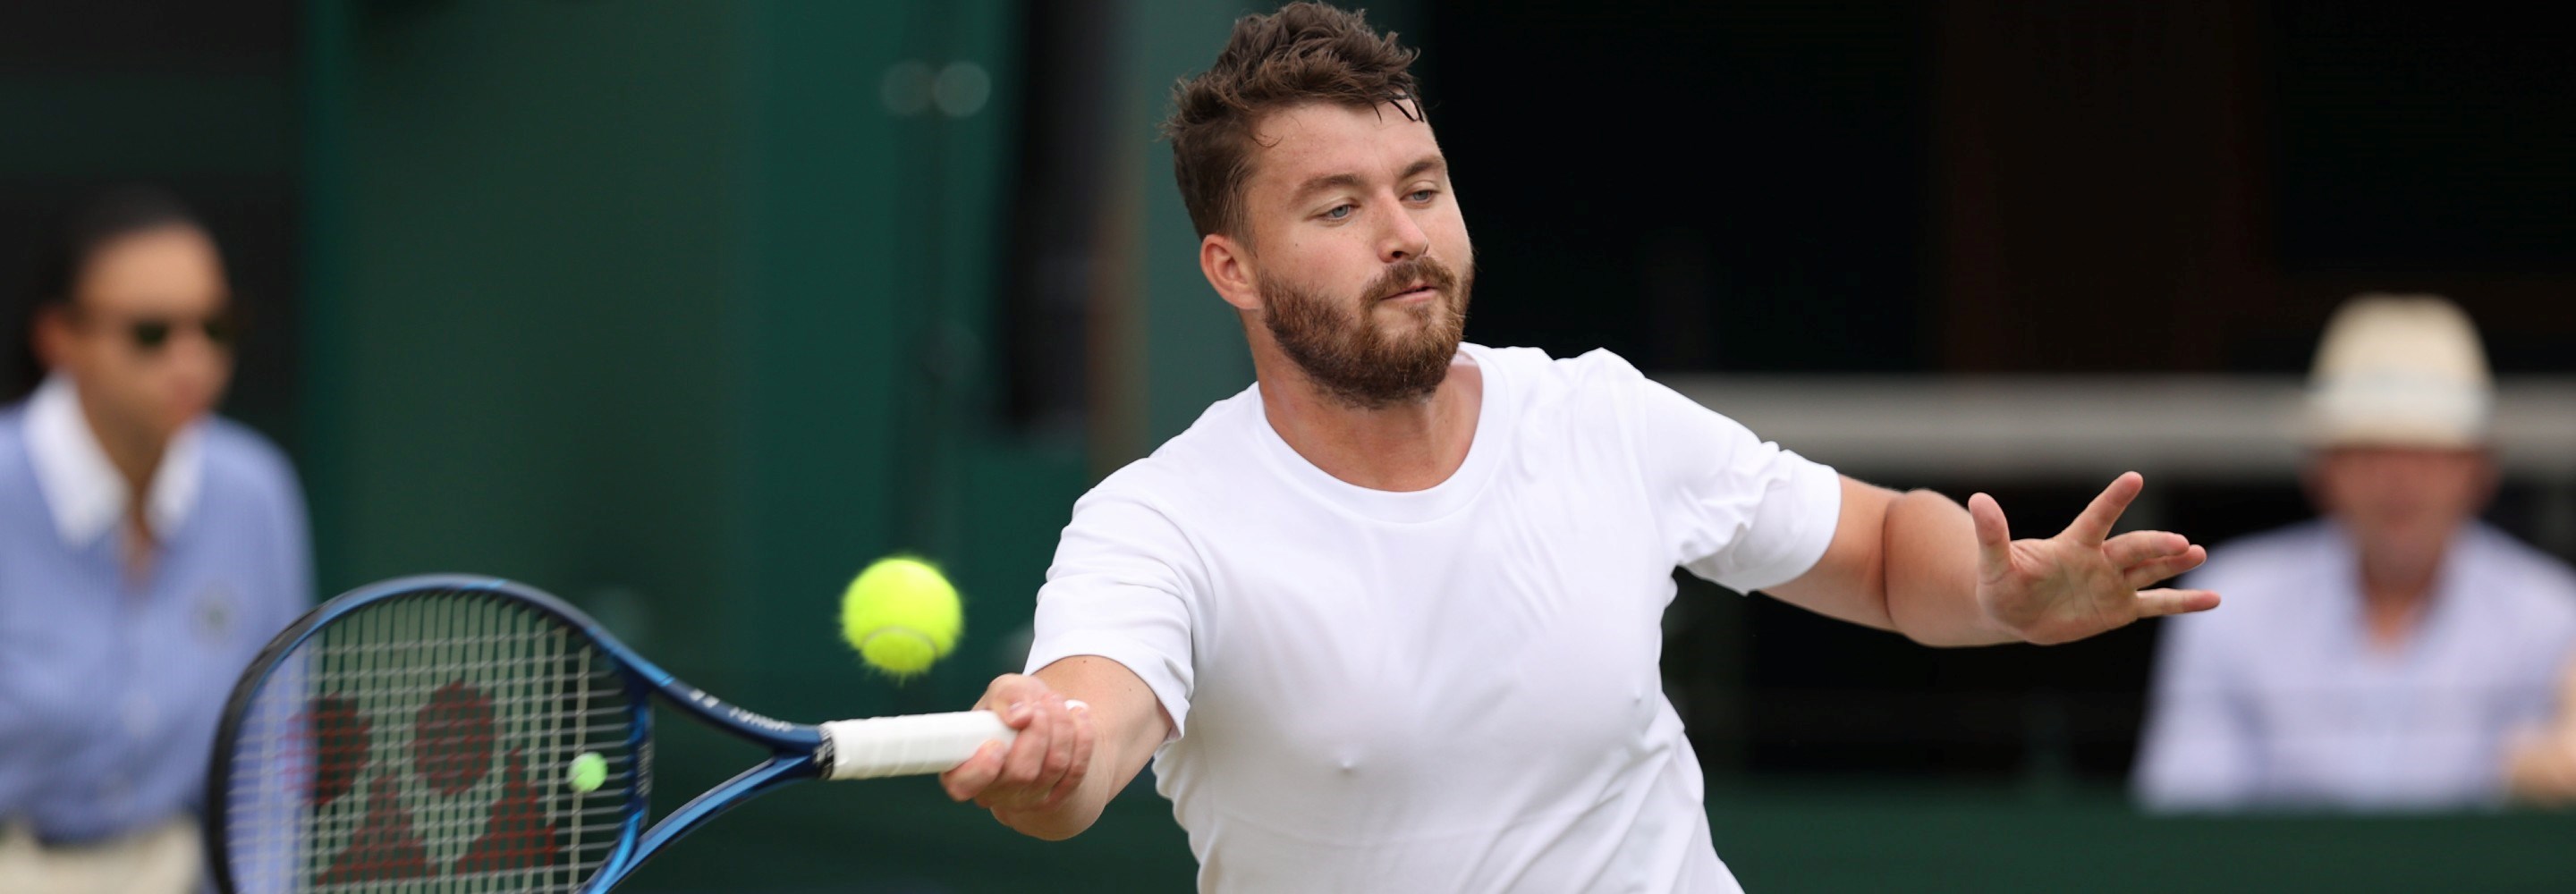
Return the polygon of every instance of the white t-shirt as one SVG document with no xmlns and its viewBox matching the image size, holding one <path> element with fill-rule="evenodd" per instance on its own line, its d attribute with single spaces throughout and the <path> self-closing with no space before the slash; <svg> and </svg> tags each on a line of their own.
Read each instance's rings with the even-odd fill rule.
<svg viewBox="0 0 2576 894">
<path fill-rule="evenodd" d="M 1296 454 L 1267 423 L 1257 386 L 1219 403 L 1151 456 L 1115 473 L 1078 501 L 1038 600 L 1031 670 L 1072 655 L 1100 655 L 1125 665 L 1150 686 L 1175 723 L 1154 767 L 1201 864 L 1199 886 L 1206 891 L 1738 892 L 1710 843 L 1697 761 L 1659 684 L 1660 626 L 1676 565 L 1742 591 L 1792 580 L 1822 556 L 1839 514 L 1839 476 L 1654 383 L 1606 350 L 1559 362 L 1536 350 L 1461 346 L 1462 360 L 1481 367 L 1484 393 L 1475 435 L 1464 464 L 1441 485 L 1417 492 L 1370 491 L 1335 479 Z"/>
</svg>

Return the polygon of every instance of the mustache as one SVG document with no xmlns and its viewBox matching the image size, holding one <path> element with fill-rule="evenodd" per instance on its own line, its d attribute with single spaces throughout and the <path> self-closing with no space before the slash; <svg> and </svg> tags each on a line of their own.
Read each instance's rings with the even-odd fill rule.
<svg viewBox="0 0 2576 894">
<path fill-rule="evenodd" d="M 1444 264 L 1427 256 L 1422 256 L 1399 261 L 1391 265 L 1363 291 L 1371 304 L 1417 287 L 1427 286 L 1445 295 L 1454 294 L 1458 275 Z"/>
</svg>

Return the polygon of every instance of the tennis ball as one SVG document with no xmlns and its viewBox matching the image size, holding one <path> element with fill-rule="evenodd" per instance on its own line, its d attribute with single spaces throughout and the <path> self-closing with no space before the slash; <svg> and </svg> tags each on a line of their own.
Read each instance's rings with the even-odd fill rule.
<svg viewBox="0 0 2576 894">
<path fill-rule="evenodd" d="M 933 565 L 913 557 L 891 557 L 877 561 L 860 573 L 845 592 L 841 606 L 842 632 L 847 642 L 873 667 L 901 678 L 919 674 L 952 649 L 962 629 L 962 614 L 956 590 Z"/>
<path fill-rule="evenodd" d="M 607 761 L 597 752 L 584 752 L 573 759 L 570 763 L 567 776 L 568 783 L 575 792 L 584 793 L 595 791 L 605 782 L 607 773 Z"/>
</svg>

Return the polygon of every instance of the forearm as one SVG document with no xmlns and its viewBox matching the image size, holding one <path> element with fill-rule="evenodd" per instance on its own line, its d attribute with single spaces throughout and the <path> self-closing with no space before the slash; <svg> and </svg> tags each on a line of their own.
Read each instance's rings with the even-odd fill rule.
<svg viewBox="0 0 2576 894">
<path fill-rule="evenodd" d="M 1897 631 L 1922 644 L 1937 646 L 1968 646 L 2015 642 L 2020 638 L 1995 623 L 1978 600 L 1978 546 L 1970 514 L 1960 505 L 1935 491 L 1917 490 L 1900 495 L 1886 507 L 1880 534 L 1886 613 Z"/>
<path fill-rule="evenodd" d="M 2563 670 L 2557 714 L 2549 723 L 2524 731 L 2510 739 L 2506 755 L 2506 792 L 2516 800 L 2551 806 L 2576 806 L 2576 661 Z"/>
</svg>

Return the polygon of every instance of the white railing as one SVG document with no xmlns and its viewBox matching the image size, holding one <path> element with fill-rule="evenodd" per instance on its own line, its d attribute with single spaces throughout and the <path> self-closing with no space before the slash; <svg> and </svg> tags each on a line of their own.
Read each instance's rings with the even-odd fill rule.
<svg viewBox="0 0 2576 894">
<path fill-rule="evenodd" d="M 1765 376 L 1679 374 L 1656 377 L 1683 394 L 1748 426 L 1760 436 L 1857 475 L 1903 480 L 2092 481 L 2129 469 L 2202 480 L 2279 481 L 2295 477 L 2302 453 L 2294 437 L 2304 387 L 2297 377 L 2165 376 L 1993 377 Z M 2503 475 L 2560 489 L 2576 486 L 2576 377 L 2513 378 L 2499 383 L 2495 435 Z"/>
</svg>

